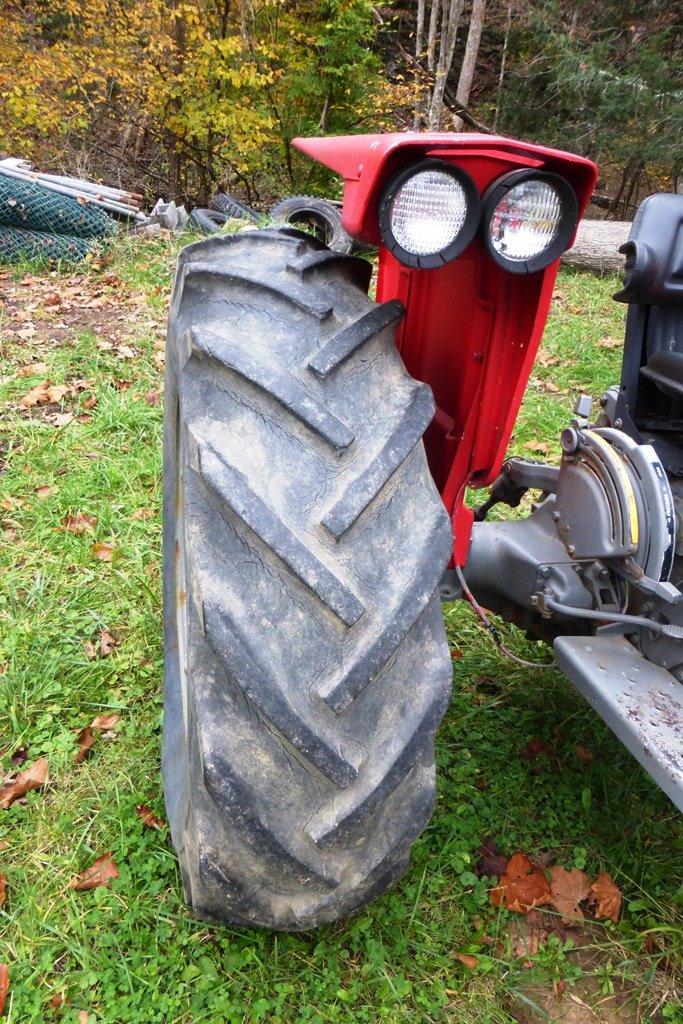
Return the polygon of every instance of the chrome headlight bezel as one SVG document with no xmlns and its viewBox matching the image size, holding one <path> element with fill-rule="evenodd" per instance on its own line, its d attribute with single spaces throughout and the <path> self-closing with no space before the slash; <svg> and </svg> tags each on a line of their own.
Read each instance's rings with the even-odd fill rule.
<svg viewBox="0 0 683 1024">
<path fill-rule="evenodd" d="M 571 184 L 560 175 L 549 171 L 529 169 L 520 169 L 505 174 L 492 183 L 484 194 L 482 203 L 483 207 L 481 219 L 480 237 L 488 253 L 497 264 L 509 272 L 516 274 L 530 274 L 544 269 L 557 259 L 568 247 L 577 225 L 578 217 L 578 202 Z M 518 259 L 508 258 L 495 247 L 492 241 L 490 226 L 497 206 L 509 191 L 527 181 L 538 181 L 549 185 L 558 194 L 561 210 L 561 218 L 557 232 L 546 247 L 540 252 L 526 259 Z"/>
<path fill-rule="evenodd" d="M 394 173 L 388 180 L 383 189 L 379 203 L 379 225 L 383 242 L 395 258 L 406 266 L 423 269 L 431 269 L 440 267 L 459 256 L 473 240 L 476 234 L 481 214 L 481 199 L 474 183 L 467 173 L 460 168 L 443 160 L 432 158 L 412 162 Z M 392 229 L 392 213 L 394 201 L 401 190 L 414 176 L 429 171 L 437 171 L 452 177 L 464 191 L 466 207 L 464 220 L 457 233 L 450 243 L 437 252 L 422 254 L 412 253 L 398 242 Z"/>
</svg>

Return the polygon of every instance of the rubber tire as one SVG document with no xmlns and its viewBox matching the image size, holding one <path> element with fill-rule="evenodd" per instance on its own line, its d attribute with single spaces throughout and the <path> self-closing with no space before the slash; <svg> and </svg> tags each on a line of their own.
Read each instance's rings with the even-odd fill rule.
<svg viewBox="0 0 683 1024">
<path fill-rule="evenodd" d="M 355 242 L 342 226 L 341 219 L 341 209 L 326 200 L 315 197 L 303 196 L 293 196 L 278 202 L 270 211 L 271 218 L 276 225 L 288 225 L 294 227 L 301 225 L 313 227 L 319 240 L 333 250 L 342 254 L 349 254 L 355 249 Z"/>
<path fill-rule="evenodd" d="M 197 229 L 203 234 L 208 235 L 219 233 L 229 218 L 225 214 L 205 208 L 194 208 L 189 215 L 189 224 Z"/>
<path fill-rule="evenodd" d="M 427 467 L 421 436 L 435 411 L 431 390 L 408 376 L 392 339 L 404 309 L 396 300 L 377 306 L 366 295 L 371 267 L 365 261 L 332 253 L 298 231 L 269 229 L 203 240 L 184 249 L 178 261 L 169 322 L 165 392 L 164 533 L 165 716 L 163 770 L 167 812 L 188 903 L 200 918 L 289 930 L 307 929 L 347 914 L 387 889 L 407 868 L 411 845 L 431 816 L 435 793 L 434 734 L 449 702 L 452 671 L 437 588 L 451 549 L 451 525 Z"/>
<path fill-rule="evenodd" d="M 244 219 L 252 221 L 254 223 L 258 223 L 261 219 L 258 213 L 248 206 L 235 199 L 233 196 L 223 192 L 217 192 L 210 201 L 210 206 L 212 210 L 225 214 L 228 219 Z"/>
</svg>

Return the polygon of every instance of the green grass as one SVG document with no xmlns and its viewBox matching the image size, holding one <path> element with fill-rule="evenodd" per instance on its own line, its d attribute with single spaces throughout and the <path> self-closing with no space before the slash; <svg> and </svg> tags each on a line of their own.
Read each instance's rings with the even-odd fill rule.
<svg viewBox="0 0 683 1024">
<path fill-rule="evenodd" d="M 12 751 L 25 746 L 30 761 L 44 754 L 50 761 L 50 786 L 0 814 L 2 872 L 9 877 L 9 896 L 0 917 L 4 959 L 12 971 L 7 1017 L 16 1024 L 54 1020 L 114 1024 L 230 1024 L 314 1022 L 506 1022 L 513 1007 L 527 1004 L 529 979 L 564 979 L 577 990 L 588 972 L 601 990 L 626 989 L 644 1019 L 656 1005 L 667 1020 L 676 1018 L 670 968 L 676 937 L 676 870 L 681 858 L 676 811 L 569 684 L 554 670 L 523 670 L 502 662 L 466 606 L 447 606 L 445 614 L 456 659 L 453 703 L 438 736 L 439 798 L 433 821 L 416 845 L 410 871 L 395 889 L 354 918 L 301 936 L 214 927 L 192 920 L 183 907 L 177 867 L 166 833 L 146 829 L 135 810 L 143 802 L 163 816 L 159 769 L 161 719 L 160 500 L 161 405 L 148 405 L 145 394 L 162 386 L 154 348 L 168 293 L 176 242 L 131 240 L 123 243 L 112 266 L 130 289 L 147 292 L 147 306 L 121 307 L 119 327 L 137 357 L 127 361 L 97 347 L 97 335 L 76 326 L 53 345 L 49 328 L 28 341 L 9 334 L 2 339 L 0 456 L 4 542 L 0 548 L 0 714 L 2 766 L 8 772 Z M 514 955 L 509 916 L 490 905 L 487 882 L 473 874 L 477 846 L 492 835 L 505 852 L 551 850 L 558 863 L 612 872 L 626 899 L 623 919 L 580 936 L 591 956 L 580 960 L 559 940 L 552 941 L 526 968 Z M 609 300 L 617 282 L 564 272 L 543 347 L 558 361 L 535 370 L 510 450 L 524 454 L 533 439 L 549 440 L 558 454 L 557 432 L 567 422 L 572 398 L 546 391 L 548 381 L 563 389 L 583 387 L 596 395 L 617 379 L 620 353 L 594 344 L 605 336 L 622 337 L 624 309 Z M 32 356 L 46 363 L 53 383 L 93 380 L 67 408 L 90 418 L 58 427 L 12 406 L 37 380 L 13 375 Z M 78 894 L 67 888 L 70 877 L 112 850 L 121 875 L 110 887 Z M 105 711 L 122 716 L 114 738 L 98 737 L 91 759 L 74 765 L 75 733 Z M 77 537 L 59 527 L 65 515 L 81 511 L 96 517 L 95 531 Z M 553 744 L 558 759 L 527 762 L 519 754 L 532 736 Z M 102 627 L 114 634 L 119 644 L 109 657 L 89 659 L 84 644 L 97 643 Z M 507 628 L 508 643 L 538 659 L 548 655 Z M 452 954 L 464 950 L 481 955 L 478 971 L 469 972 Z M 95 540 L 114 546 L 112 562 L 97 561 L 90 549 Z M 594 762 L 585 767 L 574 752 L 577 742 L 591 748 Z M 60 1013 L 49 1008 L 55 993 L 66 997 Z M 48 485 L 56 490 L 41 501 L 35 488 Z"/>
</svg>

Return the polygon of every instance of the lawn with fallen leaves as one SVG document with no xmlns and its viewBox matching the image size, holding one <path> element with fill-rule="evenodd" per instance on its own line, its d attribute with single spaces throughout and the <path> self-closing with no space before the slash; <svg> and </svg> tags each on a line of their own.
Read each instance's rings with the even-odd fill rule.
<svg viewBox="0 0 683 1024">
<path fill-rule="evenodd" d="M 3 779 L 0 795 L 0 1005 L 15 1024 L 236 1024 L 488 1022 L 563 1020 L 573 1023 L 678 1019 L 674 981 L 681 934 L 675 910 L 681 845 L 677 812 L 559 672 L 504 664 L 466 606 L 444 606 L 454 665 L 454 700 L 438 736 L 439 796 L 434 818 L 416 845 L 409 873 L 390 893 L 351 919 L 306 934 L 290 935 L 208 926 L 187 914 L 165 822 L 159 775 L 162 665 L 160 589 L 160 481 L 165 317 L 177 239 L 125 240 L 104 260 L 77 271 L 0 269 L 0 745 Z M 559 459 L 558 432 L 567 422 L 576 389 L 598 394 L 618 377 L 624 309 L 609 300 L 617 282 L 563 271 L 554 295 L 552 315 L 510 451 Z M 533 660 L 551 660 L 549 651 L 502 625 L 506 644 Z"/>
</svg>

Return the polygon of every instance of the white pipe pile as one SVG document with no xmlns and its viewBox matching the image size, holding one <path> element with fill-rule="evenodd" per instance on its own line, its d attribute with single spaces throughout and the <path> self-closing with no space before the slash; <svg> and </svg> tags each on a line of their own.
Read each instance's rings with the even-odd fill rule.
<svg viewBox="0 0 683 1024">
<path fill-rule="evenodd" d="M 12 178 L 38 184 L 48 190 L 98 206 L 119 216 L 145 223 L 148 217 L 140 210 L 141 195 L 66 176 L 46 174 L 32 170 L 30 164 L 23 160 L 11 158 L 0 162 L 0 173 Z"/>
</svg>

